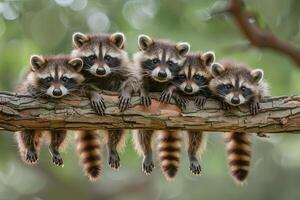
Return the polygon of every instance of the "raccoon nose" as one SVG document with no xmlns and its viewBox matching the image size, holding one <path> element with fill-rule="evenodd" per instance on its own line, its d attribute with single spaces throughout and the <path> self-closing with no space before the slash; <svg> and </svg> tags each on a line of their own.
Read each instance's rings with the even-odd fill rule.
<svg viewBox="0 0 300 200">
<path fill-rule="evenodd" d="M 167 75 L 166 71 L 163 71 L 161 69 L 158 73 L 158 77 L 162 78 L 166 78 L 167 76 Z"/>
<path fill-rule="evenodd" d="M 105 69 L 101 67 L 102 68 L 97 68 L 96 73 L 99 75 L 105 75 L 106 74 L 106 70 Z"/>
<path fill-rule="evenodd" d="M 189 85 L 187 85 L 184 89 L 185 92 L 189 93 L 193 92 L 193 88 Z"/>
<path fill-rule="evenodd" d="M 234 104 L 239 104 L 240 102 L 240 101 L 239 97 L 234 96 L 233 98 L 232 96 L 231 103 Z"/>
<path fill-rule="evenodd" d="M 62 92 L 61 89 L 57 88 L 55 88 L 52 93 L 53 93 L 53 95 L 58 97 L 62 96 Z"/>
</svg>

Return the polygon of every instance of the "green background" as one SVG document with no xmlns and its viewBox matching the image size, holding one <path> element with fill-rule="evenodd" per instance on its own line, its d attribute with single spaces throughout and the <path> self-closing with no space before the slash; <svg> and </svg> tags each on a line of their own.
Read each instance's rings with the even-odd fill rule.
<svg viewBox="0 0 300 200">
<path fill-rule="evenodd" d="M 0 90 L 12 90 L 28 66 L 30 54 L 46 54 L 69 53 L 71 49 L 71 36 L 73 32 L 106 32 L 123 31 L 127 37 L 127 48 L 130 55 L 137 51 L 137 36 L 143 33 L 155 37 L 190 42 L 194 51 L 215 50 L 218 59 L 231 58 L 247 63 L 252 67 L 264 69 L 266 78 L 270 85 L 272 95 L 289 95 L 300 94 L 300 71 L 287 57 L 269 50 L 262 50 L 250 47 L 235 26 L 231 18 L 226 15 L 211 19 L 210 10 L 222 7 L 227 1 L 199 0 L 166 0 L 162 1 L 150 0 L 104 0 L 100 1 L 84 0 L 26 0 L 22 1 L 0 1 Z M 20 161 L 13 135 L 2 131 L 0 135 L 0 199 L 30 199 L 37 200 L 60 199 L 118 199 L 122 200 L 149 199 L 230 199 L 276 199 L 281 200 L 300 199 L 299 183 L 300 179 L 300 139 L 298 135 L 273 135 L 268 139 L 261 139 L 253 135 L 253 156 L 250 176 L 244 186 L 236 186 L 228 172 L 222 135 L 218 133 L 210 134 L 208 146 L 202 157 L 203 174 L 195 178 L 189 171 L 186 152 L 183 150 L 180 170 L 175 181 L 170 183 L 165 180 L 157 164 L 152 176 L 145 176 L 141 170 L 141 160 L 133 149 L 131 139 L 128 135 L 126 148 L 121 155 L 122 163 L 120 171 L 115 172 L 107 167 L 106 153 L 103 149 L 104 167 L 102 179 L 95 183 L 89 183 L 78 165 L 78 159 L 75 153 L 72 134 L 69 135 L 69 146 L 63 154 L 65 165 L 63 169 L 53 165 L 46 146 L 42 149 L 39 164 L 33 167 L 27 166 Z M 246 1 L 247 7 L 252 12 L 260 26 L 293 43 L 300 44 L 299 24 L 300 10 L 300 1 L 296 0 L 250 0 Z"/>
</svg>

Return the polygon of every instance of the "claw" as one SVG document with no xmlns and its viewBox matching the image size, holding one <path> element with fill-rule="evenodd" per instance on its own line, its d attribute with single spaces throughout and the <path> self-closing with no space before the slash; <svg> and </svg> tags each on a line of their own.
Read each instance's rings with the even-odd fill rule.
<svg viewBox="0 0 300 200">
<path fill-rule="evenodd" d="M 165 103 L 169 103 L 171 99 L 172 95 L 172 92 L 171 92 L 167 90 L 168 91 L 163 91 L 160 97 L 160 102 Z"/>
<path fill-rule="evenodd" d="M 258 114 L 258 112 L 260 108 L 260 106 L 258 102 L 254 102 L 250 104 L 250 109 L 249 109 L 251 114 L 254 115 Z"/>
<path fill-rule="evenodd" d="M 154 166 L 152 159 L 153 158 L 144 157 L 143 161 L 142 170 L 146 175 L 150 175 L 153 170 Z"/>
<path fill-rule="evenodd" d="M 221 101 L 220 104 L 222 109 L 225 110 L 230 110 L 231 108 L 231 106 L 227 103 L 223 101 Z"/>
<path fill-rule="evenodd" d="M 27 150 L 27 152 L 25 156 L 25 161 L 31 164 L 33 164 L 37 162 L 38 158 L 38 156 L 36 152 L 32 150 Z"/>
<path fill-rule="evenodd" d="M 91 105 L 94 111 L 99 115 L 104 115 L 105 113 L 106 106 L 105 105 L 104 99 L 97 93 L 96 93 L 91 96 Z"/>
<path fill-rule="evenodd" d="M 196 96 L 195 102 L 196 106 L 200 107 L 198 108 L 203 108 L 204 104 L 205 105 L 207 98 L 203 96 L 198 96 L 197 98 Z"/>
<path fill-rule="evenodd" d="M 149 96 L 145 96 L 143 94 L 140 98 L 140 103 L 146 107 L 150 107 L 151 105 L 151 98 Z"/>
<path fill-rule="evenodd" d="M 187 100 L 186 98 L 179 96 L 177 96 L 174 98 L 177 105 L 183 109 L 185 109 L 186 108 Z"/>
<path fill-rule="evenodd" d="M 194 160 L 193 158 L 190 162 L 190 170 L 193 174 L 197 176 L 200 175 L 200 174 L 202 170 L 200 165 L 197 159 L 195 158 Z"/>
<path fill-rule="evenodd" d="M 55 165 L 59 166 L 63 166 L 63 161 L 62 157 L 58 154 L 57 155 L 53 155 L 52 160 Z"/>
<path fill-rule="evenodd" d="M 119 156 L 117 152 L 110 152 L 109 155 L 109 163 L 110 167 L 114 170 L 118 170 L 120 166 L 120 160 Z"/>
<path fill-rule="evenodd" d="M 125 95 L 121 95 L 119 98 L 119 108 L 121 112 L 125 111 L 129 106 L 130 102 L 130 96 Z"/>
</svg>

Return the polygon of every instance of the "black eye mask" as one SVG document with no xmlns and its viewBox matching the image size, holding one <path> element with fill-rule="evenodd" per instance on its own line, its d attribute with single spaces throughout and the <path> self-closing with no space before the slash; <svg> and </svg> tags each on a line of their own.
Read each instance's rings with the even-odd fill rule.
<svg viewBox="0 0 300 200">
<path fill-rule="evenodd" d="M 147 59 L 146 61 L 142 62 L 142 67 L 146 69 L 153 70 L 157 67 L 160 62 L 159 59 L 155 58 L 156 59 Z"/>
<path fill-rule="evenodd" d="M 107 55 L 105 57 L 104 55 L 104 60 L 107 65 L 112 68 L 114 68 L 119 67 L 121 63 L 119 59 L 118 58 Z"/>
<path fill-rule="evenodd" d="M 63 77 L 60 81 L 61 81 L 64 86 L 68 89 L 76 87 L 78 85 L 76 81 L 72 78 Z"/>
<path fill-rule="evenodd" d="M 224 96 L 228 94 L 232 91 L 233 87 L 234 86 L 230 87 L 229 88 L 229 84 L 220 84 L 222 85 L 218 85 L 216 89 L 217 93 L 221 96 Z"/>
<path fill-rule="evenodd" d="M 46 78 L 42 78 L 38 80 L 38 84 L 39 88 L 46 89 L 48 89 L 51 85 L 52 81 L 53 83 L 53 79 L 52 77 L 48 77 Z"/>
<path fill-rule="evenodd" d="M 205 77 L 200 75 L 196 76 L 198 75 L 195 76 L 192 78 L 195 83 L 199 86 L 208 85 L 208 79 Z"/>
<path fill-rule="evenodd" d="M 84 63 L 83 67 L 84 69 L 88 69 L 95 63 L 95 59 L 93 59 L 89 56 L 90 57 L 86 57 L 84 56 L 80 58 L 83 60 L 83 65 Z"/>
</svg>

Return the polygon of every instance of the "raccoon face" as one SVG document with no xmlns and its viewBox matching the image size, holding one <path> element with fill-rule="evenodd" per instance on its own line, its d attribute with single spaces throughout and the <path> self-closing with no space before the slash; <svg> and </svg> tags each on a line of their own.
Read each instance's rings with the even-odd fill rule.
<svg viewBox="0 0 300 200">
<path fill-rule="evenodd" d="M 252 70 L 242 67 L 235 67 L 229 66 L 225 67 L 217 62 L 212 65 L 212 74 L 214 77 L 210 83 L 210 87 L 212 91 L 220 97 L 227 103 L 233 106 L 238 106 L 247 103 L 253 99 L 254 97 L 259 95 L 259 85 L 263 78 L 263 70 L 259 69 Z"/>
<path fill-rule="evenodd" d="M 198 53 L 192 54 L 188 54 L 187 57 L 186 61 L 183 68 L 174 79 L 173 82 L 181 91 L 187 94 L 193 94 L 198 92 L 208 86 L 209 80 L 211 79 L 210 68 L 211 64 L 215 61 L 215 56 L 214 52 L 207 52 L 203 54 Z"/>
<path fill-rule="evenodd" d="M 83 70 L 88 72 L 94 76 L 101 77 L 105 77 L 112 73 L 121 71 L 117 69 L 125 64 L 123 63 L 128 61 L 127 53 L 123 50 L 125 41 L 125 37 L 123 33 L 103 34 L 105 33 L 97 34 L 84 34 L 78 32 L 73 34 L 73 43 L 74 49 L 72 52 L 73 56 L 82 58 L 84 65 Z"/>
<path fill-rule="evenodd" d="M 84 79 L 80 72 L 83 66 L 83 61 L 79 58 L 71 58 L 67 56 L 61 56 L 45 57 L 36 55 L 32 55 L 30 59 L 31 71 L 29 77 L 33 84 L 32 85 L 38 89 L 43 94 L 56 98 L 60 98 L 68 94 L 72 91 L 77 90 L 79 85 L 83 82 Z"/>
<path fill-rule="evenodd" d="M 138 43 L 140 51 L 135 55 L 134 60 L 138 62 L 138 65 L 142 67 L 143 75 L 148 76 L 158 82 L 166 82 L 174 78 L 174 77 L 179 71 L 185 60 L 185 55 L 189 52 L 190 46 L 189 44 L 184 42 L 180 42 L 176 44 L 171 42 L 169 42 L 162 40 L 153 40 L 148 36 L 144 35 L 140 35 L 138 39 Z"/>
</svg>

